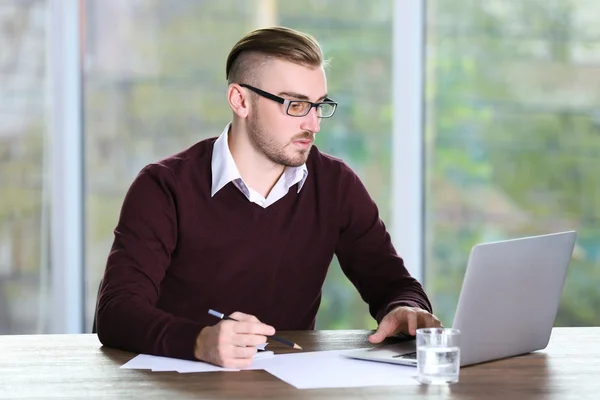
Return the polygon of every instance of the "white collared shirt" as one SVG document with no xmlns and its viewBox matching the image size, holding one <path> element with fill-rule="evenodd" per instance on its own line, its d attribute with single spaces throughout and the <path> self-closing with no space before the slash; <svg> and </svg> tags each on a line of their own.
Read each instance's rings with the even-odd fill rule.
<svg viewBox="0 0 600 400">
<path fill-rule="evenodd" d="M 227 184 L 231 181 L 248 199 L 248 200 L 265 208 L 284 197 L 292 186 L 298 183 L 298 193 L 301 190 L 308 175 L 308 170 L 305 163 L 298 167 L 286 167 L 283 173 L 266 198 L 248 186 L 243 180 L 236 165 L 228 146 L 228 133 L 231 123 L 229 123 L 221 134 L 214 143 L 211 165 L 212 178 L 211 197 L 212 197 Z"/>
</svg>

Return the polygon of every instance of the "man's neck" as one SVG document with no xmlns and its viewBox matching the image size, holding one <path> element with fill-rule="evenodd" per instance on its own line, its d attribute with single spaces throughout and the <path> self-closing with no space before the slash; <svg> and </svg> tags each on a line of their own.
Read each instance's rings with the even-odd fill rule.
<svg viewBox="0 0 600 400">
<path fill-rule="evenodd" d="M 255 149 L 249 141 L 246 132 L 242 132 L 235 130 L 240 128 L 232 124 L 228 136 L 228 146 L 240 174 L 242 178 L 247 185 L 265 198 L 266 198 L 285 170 L 284 166 L 275 163 L 269 160 Z"/>
</svg>

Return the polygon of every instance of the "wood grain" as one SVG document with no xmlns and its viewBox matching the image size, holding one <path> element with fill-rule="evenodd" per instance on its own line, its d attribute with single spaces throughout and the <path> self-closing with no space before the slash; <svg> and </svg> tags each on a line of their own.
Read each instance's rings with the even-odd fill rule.
<svg viewBox="0 0 600 400">
<path fill-rule="evenodd" d="M 522 356 L 461 368 L 459 384 L 440 387 L 422 385 L 406 387 L 401 386 L 361 388 L 298 390 L 264 371 L 219 372 L 186 374 L 118 369 L 122 365 L 136 354 L 103 347 L 95 335 L 44 335 L 0 336 L 0 399 L 189 399 L 230 399 L 234 398 L 255 399 L 396 399 L 400 398 L 481 399 L 600 399 L 600 328 L 555 328 L 549 345 L 545 350 Z M 351 331 L 290 331 L 277 334 L 299 343 L 306 351 L 317 350 L 346 349 L 369 346 L 367 339 L 369 331 L 355 330 Z M 277 353 L 287 353 L 297 351 L 274 342 L 269 348 Z"/>
</svg>

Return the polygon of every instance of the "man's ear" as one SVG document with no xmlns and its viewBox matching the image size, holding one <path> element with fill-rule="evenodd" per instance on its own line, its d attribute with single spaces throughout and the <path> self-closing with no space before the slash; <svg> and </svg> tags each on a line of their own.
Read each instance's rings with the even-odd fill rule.
<svg viewBox="0 0 600 400">
<path fill-rule="evenodd" d="M 227 95 L 228 102 L 232 110 L 238 117 L 242 118 L 246 118 L 249 112 L 250 104 L 250 97 L 248 93 L 244 91 L 240 85 L 234 83 L 229 85 Z"/>
</svg>

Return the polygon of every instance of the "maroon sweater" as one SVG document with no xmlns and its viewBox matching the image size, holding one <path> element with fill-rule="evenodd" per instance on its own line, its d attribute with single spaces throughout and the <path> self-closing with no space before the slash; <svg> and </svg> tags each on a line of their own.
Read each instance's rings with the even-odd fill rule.
<svg viewBox="0 0 600 400">
<path fill-rule="evenodd" d="M 300 193 L 294 185 L 283 198 L 267 208 L 252 203 L 230 182 L 211 198 L 211 162 L 214 139 L 205 140 L 174 156 L 145 167 L 134 180 L 124 200 L 98 301 L 97 330 L 100 341 L 105 345 L 135 352 L 194 360 L 195 340 L 202 328 L 219 322 L 206 312 L 211 308 L 227 314 L 236 311 L 252 314 L 279 330 L 298 330 L 313 329 L 321 298 L 322 285 L 335 252 L 344 272 L 368 304 L 371 315 L 378 321 L 395 305 L 406 305 L 431 310 L 431 305 L 420 284 L 409 275 L 400 257 L 396 254 L 376 206 L 356 174 L 342 161 L 313 149 L 307 161 L 308 177 Z"/>
</svg>

